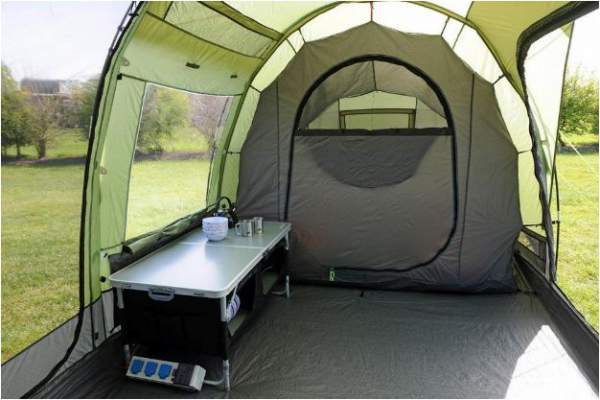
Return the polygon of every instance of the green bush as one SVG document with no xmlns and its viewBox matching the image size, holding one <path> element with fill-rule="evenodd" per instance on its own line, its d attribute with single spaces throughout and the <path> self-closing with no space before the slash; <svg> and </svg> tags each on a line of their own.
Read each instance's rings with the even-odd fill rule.
<svg viewBox="0 0 600 400">
<path fill-rule="evenodd" d="M 155 153 L 159 154 L 164 151 L 165 141 L 172 137 L 173 133 L 177 128 L 186 126 L 190 118 L 190 106 L 188 97 L 186 93 L 169 89 L 162 88 L 155 86 L 149 86 L 146 95 L 144 103 L 138 141 L 138 149 L 146 153 Z"/>
<path fill-rule="evenodd" d="M 99 81 L 95 79 L 90 79 L 75 87 L 71 96 L 72 104 L 71 106 L 67 111 L 69 123 L 62 128 L 69 128 L 78 127 L 83 129 L 86 140 L 89 136 L 89 129 Z"/>
<path fill-rule="evenodd" d="M 569 74 L 564 82 L 560 124 L 559 127 L 559 140 L 563 143 L 563 136 L 576 135 L 593 134 L 598 135 L 598 114 L 599 110 L 598 103 L 599 99 L 597 78 L 583 74 L 578 67 L 573 74 Z"/>
<path fill-rule="evenodd" d="M 18 90 L 16 82 L 13 78 L 10 70 L 6 65 L 2 64 L 1 69 L 2 100 L 1 115 L 1 131 L 2 149 L 3 155 L 6 155 L 8 147 L 15 146 L 17 158 L 21 158 L 21 148 L 32 142 L 34 126 L 34 116 L 28 104 L 28 96 L 24 93 Z"/>
</svg>

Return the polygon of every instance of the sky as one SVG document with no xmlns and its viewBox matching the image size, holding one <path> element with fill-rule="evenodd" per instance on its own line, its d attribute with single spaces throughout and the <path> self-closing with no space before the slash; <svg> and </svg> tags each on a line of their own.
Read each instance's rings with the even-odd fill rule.
<svg viewBox="0 0 600 400">
<path fill-rule="evenodd" d="M 61 79 L 86 79 L 100 72 L 109 47 L 118 26 L 129 5 L 129 1 L 101 2 L 61 1 L 39 2 L 18 2 L 2 1 L 1 6 L 1 60 L 8 64 L 17 80 L 27 77 Z M 570 70 L 581 64 L 585 71 L 597 74 L 599 69 L 600 57 L 597 41 L 600 28 L 599 12 L 595 11 L 577 21 L 574 34 L 569 63 Z"/>
<path fill-rule="evenodd" d="M 586 72 L 598 75 L 600 63 L 600 49 L 598 45 L 598 37 L 600 37 L 600 11 L 597 10 L 581 18 L 576 21 L 573 33 L 568 63 L 568 70 L 574 70 L 579 64 Z"/>
<path fill-rule="evenodd" d="M 113 38 L 130 2 L 16 2 L 3 2 L 1 4 L 1 31 L 2 61 L 10 67 L 15 78 L 19 80 L 24 77 L 67 79 L 86 79 L 100 72 Z"/>
</svg>

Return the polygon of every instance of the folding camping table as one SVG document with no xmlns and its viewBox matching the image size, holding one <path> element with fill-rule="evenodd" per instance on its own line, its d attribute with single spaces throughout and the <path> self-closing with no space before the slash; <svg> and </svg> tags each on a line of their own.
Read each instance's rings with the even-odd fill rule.
<svg viewBox="0 0 600 400">
<path fill-rule="evenodd" d="M 262 234 L 249 237 L 236 236 L 234 230 L 230 229 L 227 236 L 223 241 L 215 242 L 208 241 L 206 235 L 200 230 L 194 231 L 110 276 L 110 282 L 117 290 L 117 306 L 122 309 L 126 306 L 123 300 L 123 290 L 145 291 L 152 300 L 167 302 L 178 296 L 188 296 L 219 300 L 220 320 L 226 327 L 227 296 L 231 294 L 243 280 L 271 250 L 283 240 L 287 250 L 289 246 L 289 235 L 292 225 L 288 223 L 264 221 Z M 222 354 L 223 363 L 222 378 L 218 381 L 206 381 L 207 384 L 223 384 L 226 390 L 230 388 L 229 371 L 229 362 L 227 354 Z M 289 297 L 289 276 L 285 271 L 285 296 Z M 223 329 L 223 334 L 227 335 L 227 329 Z"/>
</svg>

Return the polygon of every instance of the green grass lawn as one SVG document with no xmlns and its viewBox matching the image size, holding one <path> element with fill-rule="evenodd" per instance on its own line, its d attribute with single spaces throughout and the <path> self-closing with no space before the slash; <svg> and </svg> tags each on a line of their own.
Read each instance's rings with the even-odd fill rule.
<svg viewBox="0 0 600 400">
<path fill-rule="evenodd" d="M 85 157 L 87 150 L 87 140 L 81 129 L 60 129 L 54 131 L 53 139 L 48 147 L 46 159 L 50 159 L 80 157 Z M 193 127 L 182 127 L 175 130 L 165 146 L 165 152 L 205 153 L 208 149 L 208 144 L 204 135 L 197 129 Z M 37 154 L 33 145 L 23 146 L 21 152 L 24 159 L 31 160 L 37 159 Z M 11 158 L 16 157 L 16 147 L 10 147 L 7 152 L 7 156 Z"/>
<path fill-rule="evenodd" d="M 78 273 L 78 247 L 83 165 L 58 167 L 14 166 L 3 165 L 2 170 L 2 234 L 1 238 L 2 252 L 2 361 L 6 359 L 77 313 Z"/>
<path fill-rule="evenodd" d="M 83 165 L 53 166 L 3 165 L 2 173 L 2 361 L 7 359 L 75 314 L 78 306 L 78 247 Z M 134 163 L 129 211 L 128 237 L 155 229 L 204 206 L 209 162 L 205 160 L 192 159 L 188 160 L 165 160 Z"/>
<path fill-rule="evenodd" d="M 576 147 L 589 146 L 593 146 L 598 147 L 598 135 L 590 134 L 581 134 L 579 135 L 569 135 L 565 137 L 562 137 L 565 142 Z"/>
<path fill-rule="evenodd" d="M 208 150 L 208 144 L 205 137 L 197 128 L 191 127 L 182 127 L 174 131 L 173 135 L 165 146 L 165 152 L 186 152 L 203 153 Z"/>
<path fill-rule="evenodd" d="M 598 331 L 598 187 L 598 153 L 578 155 L 574 153 L 558 154 L 557 160 L 560 200 L 560 219 L 561 217 L 559 251 L 557 269 L 557 279 L 559 285 L 577 308 Z"/>
<path fill-rule="evenodd" d="M 149 161 L 135 162 L 132 169 L 128 206 L 127 231 L 126 237 L 131 238 L 162 227 L 179 218 L 204 208 L 205 204 L 207 182 L 210 164 L 208 160 L 200 159 L 192 159 L 183 161 Z"/>
<path fill-rule="evenodd" d="M 54 130 L 53 139 L 48 147 L 46 159 L 58 158 L 85 157 L 87 150 L 87 141 L 81 129 L 61 129 L 59 130 Z M 21 148 L 22 156 L 26 159 L 37 160 L 37 154 L 34 146 L 30 145 Z M 12 157 L 16 157 L 16 147 L 10 147 L 7 152 L 7 156 Z"/>
</svg>

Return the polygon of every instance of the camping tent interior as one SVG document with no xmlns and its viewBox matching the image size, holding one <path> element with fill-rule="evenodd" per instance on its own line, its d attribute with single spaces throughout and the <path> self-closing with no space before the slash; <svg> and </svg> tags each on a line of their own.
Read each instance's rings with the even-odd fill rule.
<svg viewBox="0 0 600 400">
<path fill-rule="evenodd" d="M 574 20 L 597 7 L 596 2 L 446 2 L 255 2 L 153 2 L 132 4 L 109 51 L 95 107 L 83 194 L 79 314 L 2 366 L 2 397 L 467 397 L 556 396 L 598 397 L 598 337 L 557 287 L 552 205 L 556 195 L 554 157 L 564 72 Z M 292 223 L 289 251 L 280 259 L 291 279 L 291 298 L 266 296 L 263 307 L 231 345 L 231 393 L 208 386 L 190 395 L 172 388 L 127 379 L 122 344 L 129 341 L 110 276 L 198 232 L 202 218 L 213 213 L 223 195 L 235 201 L 239 216 Z M 222 125 L 211 160 L 205 207 L 160 229 L 132 238 L 126 238 L 128 192 L 145 92 L 156 85 L 203 95 L 228 96 L 231 106 L 220 108 Z M 210 379 L 219 380 L 218 361 L 205 355 L 177 354 L 183 360 L 204 365 Z M 176 321 L 165 330 L 176 331 Z"/>
</svg>

